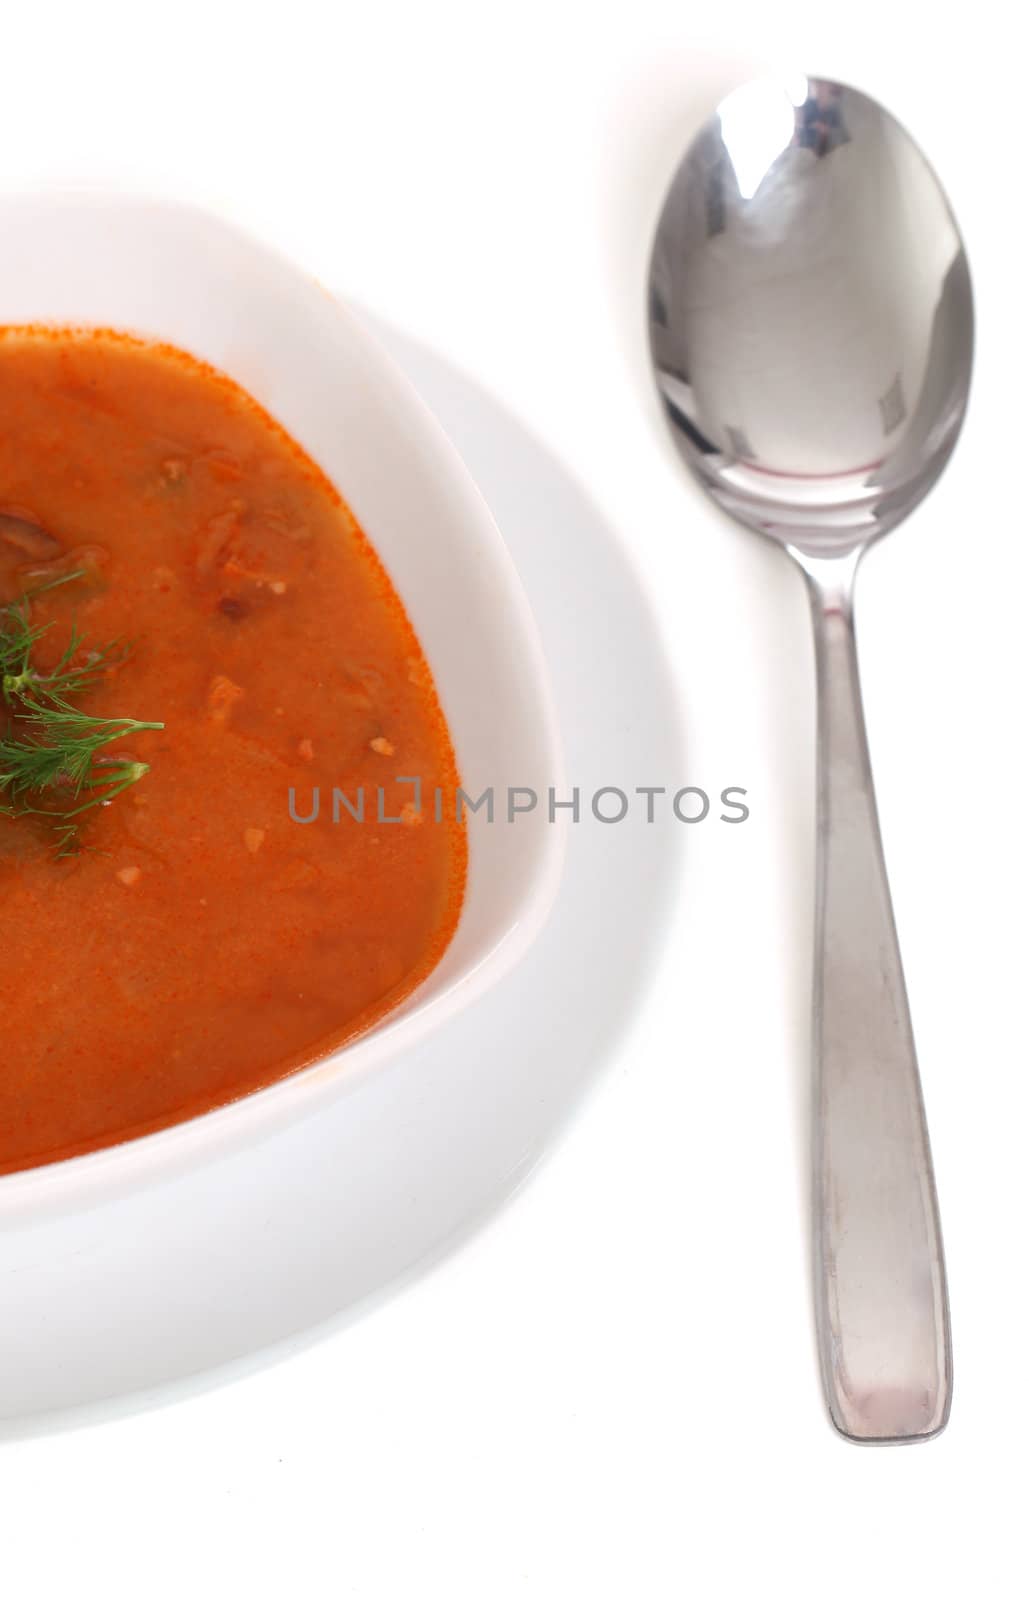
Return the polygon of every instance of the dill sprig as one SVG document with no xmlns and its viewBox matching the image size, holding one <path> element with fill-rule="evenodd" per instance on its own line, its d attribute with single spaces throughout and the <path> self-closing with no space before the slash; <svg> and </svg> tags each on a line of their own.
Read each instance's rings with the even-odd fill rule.
<svg viewBox="0 0 1029 1600">
<path fill-rule="evenodd" d="M 89 688 L 112 666 L 123 662 L 129 650 L 119 639 L 96 650 L 84 651 L 82 636 L 73 625 L 68 645 L 53 668 L 43 672 L 31 660 L 36 646 L 52 625 L 32 623 L 30 601 L 41 589 L 0 608 L 0 692 L 9 713 L 7 732 L 0 740 L 0 813 L 10 816 L 29 814 L 54 818 L 59 855 L 67 854 L 78 846 L 78 819 L 83 813 L 111 801 L 150 771 L 146 763 L 105 755 L 108 746 L 135 733 L 162 730 L 164 723 L 92 716 L 69 701 Z M 44 587 L 50 589 L 82 575 L 70 572 Z"/>
</svg>

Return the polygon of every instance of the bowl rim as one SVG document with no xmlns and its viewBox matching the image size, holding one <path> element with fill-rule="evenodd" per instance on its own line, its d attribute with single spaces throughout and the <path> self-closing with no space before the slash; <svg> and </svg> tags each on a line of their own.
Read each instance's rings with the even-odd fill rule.
<svg viewBox="0 0 1029 1600">
<path fill-rule="evenodd" d="M 418 996 L 437 969 L 368 1031 L 280 1079 L 211 1110 L 95 1150 L 0 1175 L 0 1228 L 20 1220 L 24 1212 L 65 1211 L 70 1200 L 101 1203 L 119 1190 L 154 1185 L 191 1166 L 231 1155 L 315 1113 L 320 1104 L 349 1094 L 487 992 L 519 962 L 536 939 L 554 903 L 564 869 L 568 828 L 563 812 L 544 829 L 534 872 L 524 880 L 517 905 L 504 932 L 474 961 L 422 1000 Z M 191 225 L 233 237 L 242 247 L 322 294 L 353 344 L 376 366 L 391 405 L 430 450 L 456 514 L 471 523 L 516 616 L 520 648 L 520 676 L 535 700 L 541 766 L 556 790 L 563 785 L 564 763 L 556 709 L 539 632 L 514 562 L 491 513 L 455 446 L 409 379 L 365 325 L 359 314 L 280 248 L 211 207 L 175 197 L 101 185 L 10 188 L 0 193 L 0 214 L 40 208 L 162 213 Z"/>
</svg>

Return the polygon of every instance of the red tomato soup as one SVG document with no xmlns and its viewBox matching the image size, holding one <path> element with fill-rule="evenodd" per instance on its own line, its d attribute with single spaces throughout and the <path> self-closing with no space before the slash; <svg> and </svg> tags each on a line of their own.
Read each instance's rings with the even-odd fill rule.
<svg viewBox="0 0 1029 1600">
<path fill-rule="evenodd" d="M 50 1162 L 179 1122 L 273 1082 L 367 1029 L 414 988 L 439 960 L 459 917 L 466 863 L 466 836 L 447 805 L 439 822 L 427 797 L 456 790 L 455 757 L 424 655 L 385 571 L 337 491 L 297 443 L 233 381 L 179 351 L 103 330 L 0 329 L 0 635 L 5 685 L 0 710 L 0 892 L 6 935 L 0 974 L 0 1173 Z M 331 802 L 334 787 L 367 807 L 363 823 Z M 163 723 L 106 740 L 118 727 L 99 718 Z M 399 778 L 422 778 L 422 809 Z"/>
</svg>

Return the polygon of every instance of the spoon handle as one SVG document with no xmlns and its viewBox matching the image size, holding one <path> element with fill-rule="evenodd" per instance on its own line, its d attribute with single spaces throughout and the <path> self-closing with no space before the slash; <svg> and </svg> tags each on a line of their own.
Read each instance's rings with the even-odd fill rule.
<svg viewBox="0 0 1029 1600">
<path fill-rule="evenodd" d="M 861 1442 L 905 1441 L 929 1437 L 945 1426 L 951 1399 L 951 1358 L 948 1301 L 933 1170 L 908 1005 L 882 849 L 863 714 L 853 625 L 852 588 L 858 557 L 817 559 L 793 550 L 808 580 L 814 626 L 818 690 L 818 835 L 814 1031 L 816 1086 L 814 1128 L 814 1204 L 816 1316 L 824 1385 L 832 1420 L 843 1435 Z"/>
</svg>

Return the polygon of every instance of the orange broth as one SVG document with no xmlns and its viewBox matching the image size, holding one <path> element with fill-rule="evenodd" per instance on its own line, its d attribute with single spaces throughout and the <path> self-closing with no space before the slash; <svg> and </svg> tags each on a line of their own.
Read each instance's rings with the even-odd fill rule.
<svg viewBox="0 0 1029 1600">
<path fill-rule="evenodd" d="M 413 793 L 396 780 L 417 773 L 425 796 L 457 787 L 452 744 L 418 640 L 382 565 L 334 487 L 294 440 L 233 381 L 181 352 L 104 330 L 88 330 L 0 329 L 0 604 L 72 569 L 83 575 L 31 599 L 31 622 L 53 624 L 32 655 L 41 671 L 55 664 L 76 626 L 87 649 L 124 637 L 132 649 L 75 702 L 93 714 L 165 722 L 164 732 L 136 733 L 108 753 L 149 763 L 150 773 L 107 805 L 83 816 L 78 853 L 60 859 L 49 818 L 0 816 L 0 894 L 6 933 L 0 976 L 0 1173 L 49 1162 L 173 1124 L 269 1084 L 365 1031 L 423 980 L 441 956 L 459 917 L 467 855 L 463 827 L 410 807 L 399 824 L 378 822 L 377 788 L 384 787 L 386 816 L 398 815 Z M 332 788 L 367 795 L 365 822 L 330 815 Z M 314 788 L 321 789 L 320 819 L 305 826 L 289 814 L 309 815 Z"/>
</svg>

